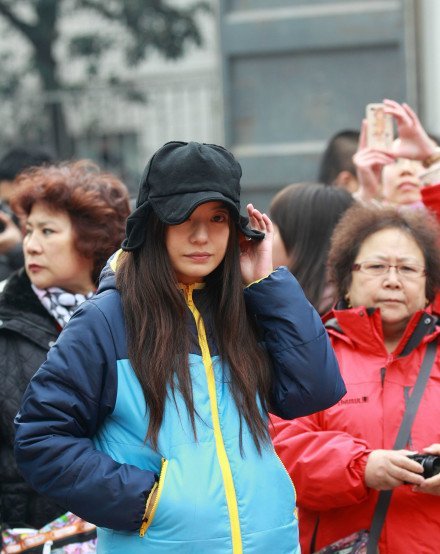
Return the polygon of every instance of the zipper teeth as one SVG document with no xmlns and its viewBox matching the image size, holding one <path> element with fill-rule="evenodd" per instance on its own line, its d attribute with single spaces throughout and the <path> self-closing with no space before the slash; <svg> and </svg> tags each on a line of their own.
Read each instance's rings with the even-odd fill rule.
<svg viewBox="0 0 440 554">
<path fill-rule="evenodd" d="M 292 480 L 289 473 L 288 472 L 276 450 L 274 449 L 273 451 L 275 455 L 278 459 L 284 471 L 288 477 L 292 487 L 294 494 L 295 500 L 295 504 L 297 498 L 296 489 Z"/>
<path fill-rule="evenodd" d="M 195 319 L 200 346 L 207 379 L 214 433 L 217 454 L 225 488 L 225 493 L 231 526 L 232 544 L 232 550 L 233 554 L 242 554 L 242 543 L 237 500 L 233 478 L 222 435 L 216 397 L 216 391 L 213 367 L 203 321 L 193 301 L 191 288 L 186 290 L 188 306 Z"/>
<path fill-rule="evenodd" d="M 280 457 L 274 448 L 273 451 L 275 455 L 278 459 L 291 484 L 293 490 L 294 496 L 294 500 L 295 504 L 294 513 L 295 518 L 298 519 L 298 508 L 296 503 L 297 499 L 297 494 L 295 486 L 292 479 L 291 479 L 290 475 Z"/>
<path fill-rule="evenodd" d="M 168 464 L 168 460 L 162 457 L 161 464 L 161 470 L 159 478 L 159 482 L 154 485 L 150 495 L 157 487 L 157 494 L 151 510 L 149 520 L 143 522 L 140 529 L 139 536 L 143 537 L 153 521 L 154 517 L 162 492 L 166 475 Z"/>
</svg>

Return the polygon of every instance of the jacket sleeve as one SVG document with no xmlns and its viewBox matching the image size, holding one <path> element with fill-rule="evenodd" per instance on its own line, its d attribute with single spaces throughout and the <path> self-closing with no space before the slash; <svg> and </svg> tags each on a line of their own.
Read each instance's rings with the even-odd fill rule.
<svg viewBox="0 0 440 554">
<path fill-rule="evenodd" d="M 423 203 L 426 207 L 434 213 L 438 221 L 440 221 L 440 184 L 436 184 L 430 186 L 422 187 L 420 188 Z"/>
<path fill-rule="evenodd" d="M 318 314 L 306 298 L 299 284 L 287 268 L 281 267 L 266 278 L 245 288 L 245 299 L 248 310 L 262 333 L 264 344 L 272 361 L 273 377 L 271 411 L 284 419 L 291 419 L 307 415 L 327 408 L 335 404 L 346 392 L 337 361 L 325 329 Z"/>
<path fill-rule="evenodd" d="M 147 497 L 155 482 L 155 474 L 127 464 L 121 464 L 96 449 L 92 439 L 103 420 L 113 409 L 116 396 L 116 354 L 110 328 L 104 315 L 93 302 L 87 302 L 77 311 L 63 331 L 54 347 L 49 351 L 48 358 L 32 379 L 23 398 L 21 408 L 15 419 L 16 431 L 15 454 L 18 465 L 25 479 L 40 493 L 49 497 L 84 519 L 97 525 L 117 530 L 134 531 L 140 528 Z"/>
<path fill-rule="evenodd" d="M 270 430 L 275 449 L 295 484 L 298 506 L 315 511 L 323 511 L 359 503 L 367 499 L 371 491 L 365 484 L 364 479 L 365 467 L 370 450 L 366 442 L 344 432 L 326 431 L 323 419 L 325 414 L 323 412 L 291 421 L 287 421 L 271 416 L 272 424 Z"/>
</svg>

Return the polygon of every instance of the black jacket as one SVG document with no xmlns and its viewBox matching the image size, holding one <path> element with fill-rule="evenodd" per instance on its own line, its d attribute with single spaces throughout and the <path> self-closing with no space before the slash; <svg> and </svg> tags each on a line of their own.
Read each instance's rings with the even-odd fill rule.
<svg viewBox="0 0 440 554">
<path fill-rule="evenodd" d="M 21 398 L 31 378 L 46 358 L 48 350 L 57 337 L 60 331 L 57 323 L 44 308 L 33 291 L 29 280 L 24 270 L 20 270 L 11 276 L 0 296 L 0 479 L 0 521 L 11 526 L 28 526 L 39 528 L 66 511 L 53 502 L 35 493 L 23 480 L 16 465 L 13 454 L 14 434 L 13 420 L 20 406 Z"/>
</svg>

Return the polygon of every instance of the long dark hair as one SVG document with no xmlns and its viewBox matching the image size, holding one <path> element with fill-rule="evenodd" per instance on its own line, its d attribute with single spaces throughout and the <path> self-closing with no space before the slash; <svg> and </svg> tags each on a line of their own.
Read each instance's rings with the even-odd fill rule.
<svg viewBox="0 0 440 554">
<path fill-rule="evenodd" d="M 278 228 L 287 253 L 290 258 L 289 270 L 295 275 L 302 287 L 306 296 L 316 309 L 319 309 L 323 292 L 327 283 L 326 274 L 328 253 L 330 245 L 330 239 L 334 228 L 342 215 L 354 202 L 351 194 L 344 190 L 318 183 L 306 183 L 289 184 L 274 197 L 270 209 L 271 218 Z"/>
<path fill-rule="evenodd" d="M 151 212 L 147 221 L 146 239 L 138 250 L 123 253 L 118 263 L 116 282 L 121 295 L 127 335 L 129 358 L 142 387 L 150 416 L 146 439 L 157 449 L 159 433 L 163 418 L 168 386 L 175 393 L 175 376 L 190 417 L 195 435 L 195 410 L 188 359 L 190 339 L 187 321 L 188 311 L 184 298 L 178 287 L 165 245 L 166 226 Z M 239 262 L 239 250 L 236 224 L 231 222 L 229 240 L 225 256 L 221 265 L 205 279 L 213 316 L 214 334 L 222 360 L 230 365 L 230 388 L 240 415 L 240 449 L 242 445 L 241 429 L 243 417 L 248 426 L 258 451 L 261 452 L 261 444 L 269 440 L 266 422 L 258 407 L 257 397 L 261 403 L 263 414 L 267 413 L 269 400 L 270 378 L 268 358 L 257 342 L 256 333 L 246 311 Z"/>
</svg>

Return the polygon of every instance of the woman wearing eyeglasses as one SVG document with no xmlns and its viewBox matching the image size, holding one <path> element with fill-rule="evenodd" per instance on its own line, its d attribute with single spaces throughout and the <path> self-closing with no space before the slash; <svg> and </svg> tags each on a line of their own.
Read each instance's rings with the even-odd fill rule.
<svg viewBox="0 0 440 554">
<path fill-rule="evenodd" d="M 326 318 L 326 326 L 336 353 L 347 389 L 347 395 L 333 408 L 293 421 L 274 420 L 273 436 L 275 447 L 295 483 L 298 496 L 300 540 L 303 554 L 308 554 L 361 529 L 369 529 L 380 490 L 393 490 L 379 544 L 380 554 L 425 553 L 437 552 L 440 529 L 440 475 L 424 480 L 422 466 L 406 456 L 412 452 L 440 454 L 440 352 L 439 348 L 413 424 L 409 441 L 404 450 L 392 450 L 408 399 L 412 393 L 428 343 L 438 340 L 440 327 L 431 312 L 430 304 L 440 287 L 440 268 L 439 227 L 435 218 L 418 211 L 402 211 L 354 206 L 345 213 L 334 231 L 329 257 L 329 269 L 341 300 Z"/>
</svg>

